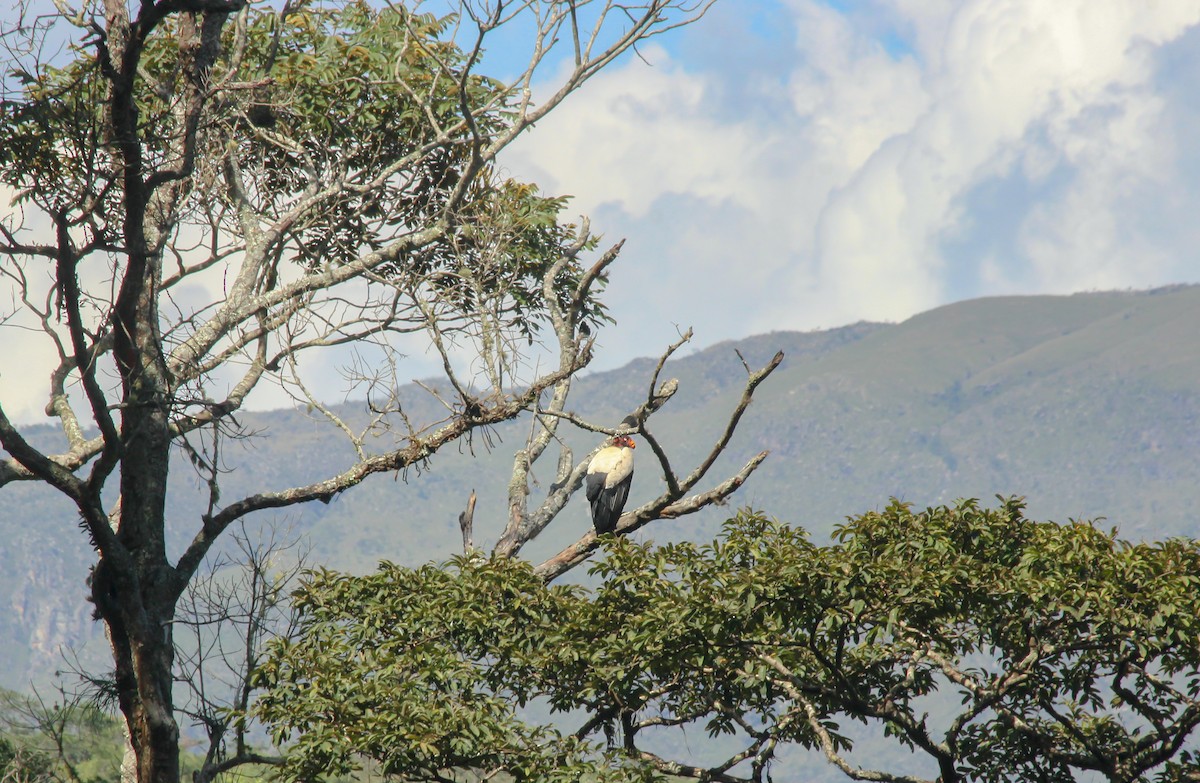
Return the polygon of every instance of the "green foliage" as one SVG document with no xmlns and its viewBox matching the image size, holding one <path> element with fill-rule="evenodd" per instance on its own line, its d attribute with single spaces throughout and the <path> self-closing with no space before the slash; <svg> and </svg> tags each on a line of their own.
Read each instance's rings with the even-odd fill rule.
<svg viewBox="0 0 1200 783">
<path fill-rule="evenodd" d="M 429 566 L 410 571 L 384 562 L 376 574 L 357 578 L 318 570 L 297 596 L 296 605 L 304 620 L 299 640 L 278 642 L 256 676 L 267 689 L 254 712 L 272 727 L 276 743 L 290 742 L 287 772 L 293 779 L 346 774 L 360 767 L 362 757 L 372 760 L 381 772 L 413 779 L 434 779 L 446 769 L 503 770 L 517 780 L 575 781 L 585 772 L 600 780 L 630 778 L 607 769 L 613 757 L 598 766 L 588 755 L 589 744 L 549 727 L 523 721 L 515 709 L 566 684 L 560 679 L 547 680 L 543 667 L 546 655 L 566 648 L 558 629 L 572 626 L 581 595 L 570 588 L 547 588 L 526 564 L 511 560 L 457 559 L 443 567 Z M 612 763 L 618 773 L 626 765 Z"/>
<path fill-rule="evenodd" d="M 637 745 L 640 728 L 695 724 L 741 741 L 749 777 L 761 776 L 781 743 L 821 749 L 834 761 L 849 764 L 854 745 L 841 728 L 847 721 L 875 724 L 903 746 L 928 756 L 945 780 L 1072 780 L 1080 770 L 1096 770 L 1110 780 L 1175 779 L 1194 762 L 1181 748 L 1200 720 L 1200 543 L 1180 540 L 1131 545 L 1089 523 L 1052 524 L 1027 520 L 1017 499 L 991 510 L 972 501 L 916 512 L 901 503 L 847 521 L 831 547 L 815 546 L 802 531 L 752 513 L 738 514 L 712 544 L 641 545 L 613 540 L 607 559 L 593 567 L 604 583 L 593 591 L 544 585 L 521 563 L 471 558 L 410 570 L 387 564 L 366 578 L 317 571 L 296 598 L 304 623 L 296 641 L 278 644 L 259 675 L 267 693 L 255 710 L 294 751 L 293 776 L 352 769 L 356 752 L 378 761 L 389 773 L 426 778 L 449 768 L 502 769 L 524 779 L 589 768 L 632 777 L 680 769 Z M 521 708 L 538 701 L 583 723 L 575 735 L 522 718 Z M 623 722 L 626 759 L 584 740 Z M 945 713 L 929 717 L 931 703 Z"/>
<path fill-rule="evenodd" d="M 264 6 L 247 7 L 237 25 L 226 26 L 221 54 L 209 77 L 212 94 L 196 137 L 196 158 L 178 220 L 211 235 L 239 236 L 245 229 L 238 216 L 248 206 L 283 229 L 284 257 L 310 271 L 350 261 L 408 234 L 438 225 L 445 228 L 430 244 L 378 269 L 379 274 L 414 298 L 436 302 L 447 328 L 480 314 L 531 339 L 545 321 L 543 278 L 553 263 L 573 247 L 580 227 L 558 219 L 568 199 L 540 194 L 535 186 L 502 176 L 481 154 L 515 123 L 514 90 L 473 70 L 474 60 L 448 38 L 456 18 L 412 12 L 403 3 L 377 8 L 366 2 L 351 0 L 318 7 L 299 2 L 284 15 Z M 122 245 L 124 171 L 112 149 L 114 132 L 104 107 L 111 87 L 102 63 L 89 48 L 79 46 L 70 64 L 17 74 L 25 93 L 0 105 L 0 121 L 6 140 L 0 147 L 0 180 L 48 211 L 87 226 L 87 246 L 111 251 Z M 170 15 L 144 43 L 135 91 L 141 158 L 147 172 L 169 173 L 177 160 L 182 17 Z M 554 293 L 560 305 L 568 306 L 584 271 L 573 260 L 559 273 Z M 580 319 L 594 325 L 608 320 L 604 306 L 594 296 L 581 303 Z M 588 236 L 580 249 L 594 249 L 595 239 Z"/>
<path fill-rule="evenodd" d="M 115 783 L 119 780 L 124 741 L 119 720 L 95 705 L 70 699 L 49 704 L 36 696 L 27 696 L 8 691 L 0 691 L 0 723 L 6 730 L 0 737 L 0 773 L 5 781 L 48 783 Z"/>
<path fill-rule="evenodd" d="M 36 695 L 25 695 L 0 688 L 0 725 L 5 729 L 0 734 L 0 779 L 7 783 L 119 783 L 125 744 L 121 718 L 87 700 L 69 699 L 49 704 Z M 187 780 L 204 764 L 204 757 L 191 750 L 181 750 L 180 765 L 183 778 Z M 259 770 L 244 768 L 238 772 L 240 778 L 253 779 L 266 776 Z"/>
<path fill-rule="evenodd" d="M 48 754 L 14 742 L 6 737 L 0 735 L 0 779 L 14 783 L 45 783 L 53 780 L 53 760 Z"/>
<path fill-rule="evenodd" d="M 21 98 L 0 101 L 0 126 L 4 129 L 5 141 L 0 146 L 0 180 L 17 191 L 13 204 L 21 204 L 35 198 L 55 213 L 67 213 L 81 204 L 95 201 L 101 210 L 112 207 L 107 154 L 102 146 L 104 131 L 100 108 L 104 89 L 94 58 L 81 49 L 75 49 L 77 59 L 65 68 L 46 66 L 36 75 L 20 69 L 15 75 L 25 91 Z M 102 223 L 96 227 L 103 232 L 106 225 Z"/>
<path fill-rule="evenodd" d="M 505 84 L 471 71 L 469 55 L 444 39 L 455 18 L 416 13 L 399 4 L 377 9 L 364 1 L 326 7 L 303 6 L 282 18 L 266 10 L 252 13 L 245 32 L 249 44 L 240 72 L 269 83 L 260 89 L 231 91 L 225 96 L 238 111 L 226 113 L 224 124 L 213 128 L 212 144 L 230 145 L 236 139 L 235 154 L 249 186 L 271 213 L 282 213 L 314 195 L 314 173 L 364 182 L 364 187 L 325 196 L 320 213 L 293 229 L 296 260 L 311 268 L 380 248 L 394 236 L 449 219 L 452 228 L 431 247 L 380 270 L 384 275 L 430 286 L 432 297 L 456 313 L 493 307 L 514 317 L 514 324 L 530 337 L 536 329 L 544 274 L 575 237 L 576 225 L 558 223 L 566 198 L 539 196 L 536 187 L 501 177 L 478 161 L 478 150 L 512 127 L 514 94 Z M 569 266 L 560 276 L 560 303 L 566 304 L 581 271 Z M 604 319 L 603 306 L 591 301 L 583 314 L 592 322 Z"/>
</svg>

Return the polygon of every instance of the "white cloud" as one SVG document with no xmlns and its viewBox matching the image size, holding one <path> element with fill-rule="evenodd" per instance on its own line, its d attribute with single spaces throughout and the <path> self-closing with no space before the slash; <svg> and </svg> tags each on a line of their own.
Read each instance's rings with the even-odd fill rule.
<svg viewBox="0 0 1200 783">
<path fill-rule="evenodd" d="M 1059 291 L 1162 284 L 1200 270 L 1178 260 L 1191 246 L 1191 230 L 1163 235 L 1153 218 L 1155 201 L 1174 204 L 1196 197 L 1196 182 L 1177 171 L 1181 151 L 1170 128 L 1185 121 L 1164 89 L 1163 49 L 1200 22 L 1200 3 L 1129 0 L 975 0 L 940 3 L 882 0 L 845 11 L 815 0 L 797 0 L 783 7 L 796 32 L 786 57 L 745 49 L 731 67 L 727 52 L 713 48 L 703 57 L 655 52 L 653 69 L 633 60 L 601 76 L 514 150 L 507 161 L 553 191 L 578 193 L 580 207 L 597 213 L 596 226 L 630 237 L 623 274 L 640 282 L 616 310 L 619 322 L 639 336 L 661 332 L 660 322 L 698 323 L 702 341 L 778 328 L 829 326 L 862 318 L 899 319 L 944 301 L 1000 291 Z M 768 111 L 746 110 L 747 94 L 762 102 Z M 720 102 L 741 88 L 743 100 Z"/>
<path fill-rule="evenodd" d="M 809 162 L 834 165 L 844 176 L 862 167 L 885 141 L 909 129 L 928 109 L 929 97 L 921 82 L 920 68 L 912 57 L 893 59 L 878 41 L 855 30 L 851 20 L 826 5 L 808 2 L 796 8 L 797 48 L 804 64 L 791 72 L 789 86 L 795 119 L 800 122 Z"/>
<path fill-rule="evenodd" d="M 45 308 L 51 280 L 46 262 L 29 264 L 22 268 L 15 267 L 10 260 L 0 257 L 0 264 L 6 265 L 0 278 L 0 335 L 3 342 L 4 363 L 0 368 L 0 402 L 8 419 L 20 423 L 44 420 L 49 377 L 57 364 L 57 351 L 53 342 L 44 332 L 37 316 L 33 315 L 22 301 L 22 290 L 14 276 L 23 275 L 36 293 L 30 296 L 31 302 L 40 308 Z M 26 213 L 12 203 L 15 191 L 4 185 L 0 185 L 0 219 L 11 229 L 22 225 L 34 230 L 46 230 L 47 221 L 35 212 Z"/>
<path fill-rule="evenodd" d="M 742 164 L 754 140 L 745 136 L 743 129 L 719 123 L 715 107 L 707 105 L 704 78 L 687 74 L 657 46 L 642 49 L 641 56 L 657 65 L 646 68 L 639 60 L 618 68 L 589 85 L 587 100 L 576 100 L 539 122 L 538 128 L 517 146 L 507 160 L 518 161 L 524 175 L 553 189 L 571 192 L 574 184 L 586 185 L 579 190 L 577 203 L 589 212 L 604 202 L 615 201 L 633 218 L 644 217 L 654 199 L 668 193 L 686 193 L 706 198 L 756 198 L 748 182 L 743 190 L 729 185 L 738 181 Z M 683 151 L 704 151 L 699 159 L 679 153 Z"/>
<path fill-rule="evenodd" d="M 39 340 L 35 332 L 23 330 L 18 336 L 16 332 L 8 331 L 5 336 L 4 360 L 5 368 L 0 371 L 0 400 L 9 419 L 19 423 L 45 421 L 46 392 L 49 377 L 55 366 L 53 347 L 45 340 Z"/>
</svg>

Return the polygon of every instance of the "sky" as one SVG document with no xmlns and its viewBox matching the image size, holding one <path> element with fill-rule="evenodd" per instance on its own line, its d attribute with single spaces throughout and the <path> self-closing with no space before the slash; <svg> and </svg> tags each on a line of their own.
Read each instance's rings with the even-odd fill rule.
<svg viewBox="0 0 1200 783">
<path fill-rule="evenodd" d="M 678 328 L 696 327 L 696 346 L 776 330 L 813 330 L 865 320 L 898 321 L 941 304 L 984 296 L 1147 288 L 1200 281 L 1200 10 L 1198 0 L 908 0 L 720 2 L 702 20 L 601 75 L 520 142 L 504 159 L 512 171 L 551 192 L 574 194 L 573 210 L 590 215 L 594 229 L 627 241 L 608 294 L 618 324 L 602 335 L 598 365 L 613 367 L 671 341 Z"/>
<path fill-rule="evenodd" d="M 700 22 L 658 39 L 605 70 L 504 154 L 501 163 L 515 176 L 535 182 L 548 194 L 571 194 L 571 214 L 586 214 L 606 241 L 627 240 L 605 296 L 617 323 L 601 331 L 594 369 L 608 369 L 659 351 L 690 326 L 696 347 L 775 330 L 820 330 L 863 320 L 896 322 L 947 302 L 1004 294 L 1058 294 L 1200 282 L 1200 61 L 1200 0 L 720 0 Z M 15 420 L 43 420 L 45 373 L 22 354 L 10 329 L 4 351 L 21 372 L 0 372 L 0 399 Z M 501 68 L 524 52 L 492 51 L 488 57 Z M 333 371 L 321 394 L 336 399 L 343 387 Z M 436 365 L 417 356 L 411 375 L 418 377 Z"/>
</svg>

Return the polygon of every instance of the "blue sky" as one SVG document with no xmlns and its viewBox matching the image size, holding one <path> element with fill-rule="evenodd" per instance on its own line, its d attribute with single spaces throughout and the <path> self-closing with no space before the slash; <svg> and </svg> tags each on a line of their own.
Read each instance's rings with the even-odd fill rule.
<svg viewBox="0 0 1200 783">
<path fill-rule="evenodd" d="M 511 170 L 553 192 L 574 194 L 573 210 L 588 214 L 605 237 L 628 239 L 609 292 L 618 324 L 603 335 L 598 364 L 611 367 L 668 342 L 679 328 L 696 327 L 698 346 L 771 330 L 828 328 L 864 319 L 896 321 L 947 302 L 1001 294 L 1055 294 L 1200 281 L 1200 100 L 1200 2 L 1129 0 L 882 0 L 855 2 L 719 2 L 702 21 L 641 52 L 602 75 L 542 124 L 504 159 Z"/>
</svg>

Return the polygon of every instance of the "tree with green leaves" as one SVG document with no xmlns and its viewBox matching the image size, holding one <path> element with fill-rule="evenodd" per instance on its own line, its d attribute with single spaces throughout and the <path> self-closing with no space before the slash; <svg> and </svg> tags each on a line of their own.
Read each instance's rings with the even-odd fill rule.
<svg viewBox="0 0 1200 783">
<path fill-rule="evenodd" d="M 813 544 L 802 530 L 742 512 L 712 544 L 639 545 L 618 538 L 591 571 L 603 580 L 596 589 L 550 584 L 528 563 L 472 556 L 411 570 L 384 563 L 377 573 L 359 577 L 318 570 L 297 594 L 301 633 L 276 643 L 258 674 L 265 691 L 254 710 L 290 748 L 289 780 L 368 766 L 403 780 L 489 779 L 500 771 L 518 780 L 643 779 L 673 776 L 731 783 L 792 778 L 803 748 L 819 755 L 852 779 L 901 783 L 1073 781 L 1084 772 L 1114 783 L 1197 780 L 1200 762 L 1190 741 L 1200 720 L 1200 543 L 1187 539 L 1131 544 L 1090 523 L 1054 524 L 1027 520 L 1019 500 L 989 510 L 972 501 L 917 512 L 902 503 L 849 520 L 828 547 Z M 855 738 L 865 734 L 892 745 L 891 759 L 913 759 L 904 769 L 868 766 L 857 753 Z"/>
<path fill-rule="evenodd" d="M 331 499 L 370 477 L 421 467 L 441 449 L 524 413 L 533 417 L 528 441 L 516 454 L 507 508 L 488 513 L 499 554 L 510 558 L 546 527 L 578 488 L 587 463 L 563 448 L 550 492 L 531 507 L 531 466 L 556 444 L 560 422 L 614 435 L 615 422 L 592 423 L 565 408 L 572 377 L 590 362 L 596 328 L 608 319 L 600 296 L 620 244 L 602 250 L 587 224 L 562 221 L 565 200 L 503 175 L 496 156 L 602 69 L 643 41 L 700 18 L 713 0 L 471 0 L 427 9 L 416 3 L 312 2 L 253 5 L 246 0 L 56 0 L 53 14 L 18 4 L 0 34 L 5 73 L 0 104 L 0 184 L 12 198 L 0 218 L 0 275 L 16 308 L 0 313 L 0 329 L 35 333 L 55 366 L 47 381 L 45 411 L 61 432 L 60 446 L 41 446 L 0 407 L 0 483 L 43 481 L 70 499 L 98 556 L 89 591 L 112 644 L 112 690 L 127 723 L 141 783 L 178 783 L 179 727 L 174 699 L 175 621 L 180 598 L 223 533 L 250 514 Z M 242 498 L 222 494 L 223 448 L 230 438 L 248 437 L 236 415 L 256 391 L 274 384 L 345 435 L 354 456 L 308 484 L 265 488 Z M 757 385 L 780 360 L 747 378 L 747 394 L 712 453 L 693 471 L 677 474 L 646 422 L 676 389 L 655 374 L 645 401 L 622 426 L 649 441 L 665 487 L 661 495 L 624 514 L 618 534 L 722 500 L 739 486 L 765 455 L 707 489 L 698 489 Z M 206 490 L 207 505 L 175 555 L 167 547 L 169 457 L 176 448 L 188 456 Z M 426 387 L 441 413 L 419 420 L 396 392 L 405 379 L 403 353 L 414 345 L 440 356 L 444 376 Z M 310 390 L 331 351 L 367 400 L 364 422 L 342 417 Z M 504 84 L 480 71 L 490 45 L 512 47 L 523 35 L 525 67 Z M 544 568 L 557 573 L 579 564 L 597 543 L 588 533 Z"/>
</svg>

